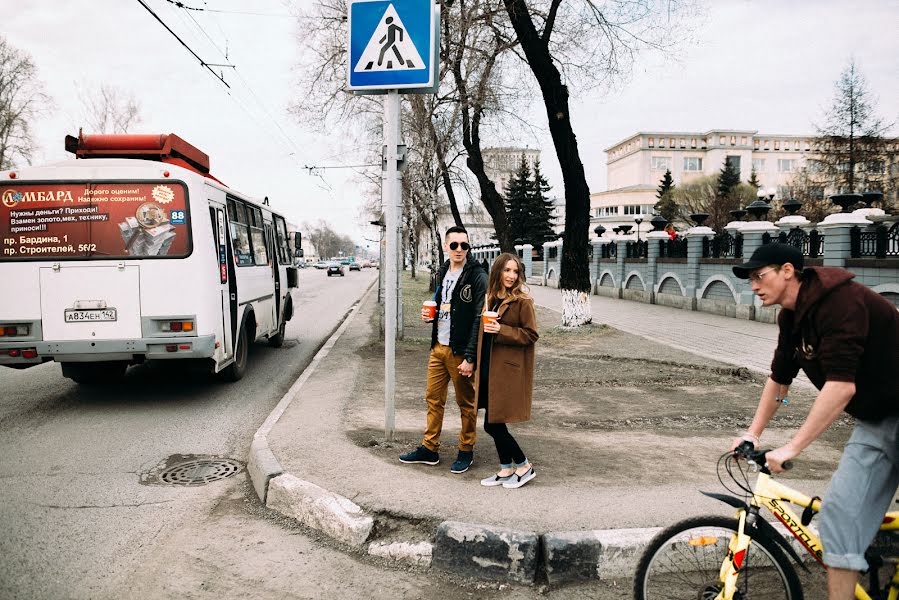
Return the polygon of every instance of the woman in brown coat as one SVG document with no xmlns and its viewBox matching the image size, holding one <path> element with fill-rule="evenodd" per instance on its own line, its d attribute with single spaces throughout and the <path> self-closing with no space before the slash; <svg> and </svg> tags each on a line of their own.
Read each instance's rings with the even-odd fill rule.
<svg viewBox="0 0 899 600">
<path fill-rule="evenodd" d="M 527 293 L 524 268 L 518 256 L 511 253 L 503 253 L 495 260 L 490 271 L 485 309 L 498 313 L 497 322 L 484 324 L 479 334 L 478 349 L 478 369 L 475 374 L 476 392 L 479 408 L 485 408 L 484 430 L 494 439 L 499 457 L 500 469 L 498 473 L 481 481 L 483 486 L 500 486 L 513 489 L 521 487 L 536 476 L 536 472 L 505 424 L 530 420 L 534 370 L 534 345 L 538 338 L 534 302 Z"/>
</svg>

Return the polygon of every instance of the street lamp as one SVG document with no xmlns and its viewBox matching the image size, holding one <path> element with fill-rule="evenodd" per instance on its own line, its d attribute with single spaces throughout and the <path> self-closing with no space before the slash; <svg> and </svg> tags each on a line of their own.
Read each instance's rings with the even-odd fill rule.
<svg viewBox="0 0 899 600">
<path fill-rule="evenodd" d="M 640 224 L 643 222 L 643 218 L 638 216 L 638 217 L 633 218 L 636 224 L 637 241 L 639 244 L 640 240 Z"/>
<path fill-rule="evenodd" d="M 762 201 L 772 202 L 776 194 L 776 190 L 774 188 L 770 188 L 766 189 L 762 187 L 760 187 L 757 192 L 757 198 Z"/>
</svg>

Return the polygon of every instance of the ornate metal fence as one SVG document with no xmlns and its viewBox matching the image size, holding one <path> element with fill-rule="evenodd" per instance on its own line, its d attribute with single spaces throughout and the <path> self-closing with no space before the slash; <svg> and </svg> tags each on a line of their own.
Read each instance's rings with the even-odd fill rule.
<svg viewBox="0 0 899 600">
<path fill-rule="evenodd" d="M 741 258 L 742 254 L 743 236 L 739 233 L 732 235 L 728 232 L 722 232 L 714 237 L 703 239 L 703 258 Z"/>
<path fill-rule="evenodd" d="M 776 243 L 788 244 L 793 246 L 800 250 L 804 256 L 811 258 L 816 258 L 824 255 L 824 236 L 819 234 L 817 230 L 812 230 L 809 232 L 797 227 L 787 232 L 780 232 L 777 236 L 773 236 L 766 232 L 763 234 L 762 239 L 763 244 Z"/>
<path fill-rule="evenodd" d="M 601 250 L 600 259 L 615 259 L 617 256 L 617 245 L 615 241 L 601 246 Z"/>
<path fill-rule="evenodd" d="M 899 256 L 899 221 L 888 228 L 884 225 L 880 225 L 872 231 L 863 231 L 855 226 L 850 232 L 850 254 L 852 258 L 864 258 L 869 257 L 882 258 Z"/>
<path fill-rule="evenodd" d="M 648 242 L 644 240 L 639 241 L 632 241 L 626 242 L 626 258 L 631 259 L 637 259 L 646 258 L 648 253 Z"/>
<path fill-rule="evenodd" d="M 688 252 L 688 243 L 686 238 L 678 238 L 671 240 L 659 240 L 659 258 L 687 258 Z"/>
</svg>

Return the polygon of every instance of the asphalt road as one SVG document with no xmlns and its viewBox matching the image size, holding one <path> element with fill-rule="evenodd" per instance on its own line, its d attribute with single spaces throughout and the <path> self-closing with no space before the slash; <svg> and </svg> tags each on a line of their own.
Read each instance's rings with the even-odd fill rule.
<svg viewBox="0 0 899 600">
<path fill-rule="evenodd" d="M 345 277 L 327 277 L 324 271 L 309 269 L 300 272 L 300 288 L 294 292 L 297 314 L 287 328 L 287 340 L 281 349 L 272 349 L 263 342 L 251 347 L 247 377 L 230 385 L 182 369 L 148 364 L 131 368 L 122 383 L 101 387 L 83 387 L 62 377 L 59 364 L 50 363 L 22 371 L 0 368 L 0 565 L 0 598 L 121 597 L 133 575 L 144 567 L 146 557 L 161 550 L 170 534 L 206 517 L 245 477 L 192 488 L 141 484 L 141 476 L 174 455 L 212 455 L 245 461 L 253 434 L 353 304 L 376 277 L 377 271 L 351 272 Z"/>
</svg>

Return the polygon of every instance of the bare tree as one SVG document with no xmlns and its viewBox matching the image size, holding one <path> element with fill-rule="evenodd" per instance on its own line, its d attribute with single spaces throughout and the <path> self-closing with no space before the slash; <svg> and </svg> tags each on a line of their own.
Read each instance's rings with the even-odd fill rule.
<svg viewBox="0 0 899 600">
<path fill-rule="evenodd" d="M 140 104 L 133 94 L 115 86 L 104 84 L 97 89 L 82 96 L 82 103 L 86 122 L 92 133 L 111 134 L 125 134 L 142 121 Z"/>
<path fill-rule="evenodd" d="M 38 80 L 36 68 L 30 56 L 10 45 L 4 37 L 0 36 L 0 170 L 10 169 L 21 161 L 30 162 L 36 147 L 32 132 L 32 123 L 49 104 L 51 100 L 44 92 L 42 83 Z"/>
<path fill-rule="evenodd" d="M 563 326 L 575 327 L 592 322 L 589 299 L 590 284 L 588 258 L 589 192 L 569 109 L 569 80 L 586 81 L 588 86 L 603 85 L 627 73 L 637 52 L 645 48 L 661 50 L 669 46 L 676 32 L 670 21 L 680 3 L 673 0 L 663 7 L 650 0 L 610 0 L 601 4 L 593 0 L 502 0 L 529 66 L 542 92 L 549 128 L 560 164 L 565 189 L 566 213 L 560 283 L 563 300 Z"/>
<path fill-rule="evenodd" d="M 757 190 L 747 183 L 738 183 L 731 187 L 727 194 L 721 194 L 719 185 L 720 173 L 714 175 L 701 177 L 682 184 L 671 190 L 678 212 L 678 218 L 683 221 L 689 222 L 689 215 L 697 213 L 708 213 L 709 217 L 705 224 L 718 231 L 722 231 L 725 225 L 733 219 L 729 212 L 747 205 L 757 198 Z"/>
</svg>

